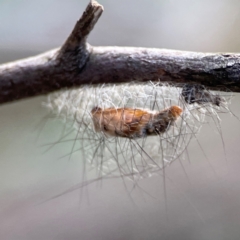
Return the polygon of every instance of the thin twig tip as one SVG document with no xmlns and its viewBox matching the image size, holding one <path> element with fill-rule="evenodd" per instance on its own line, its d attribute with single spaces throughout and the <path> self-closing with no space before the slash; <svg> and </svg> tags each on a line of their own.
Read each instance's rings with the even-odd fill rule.
<svg viewBox="0 0 240 240">
<path fill-rule="evenodd" d="M 102 9 L 103 10 L 104 9 L 103 6 L 96 1 L 95 0 L 91 0 L 90 3 L 93 7 L 97 7 Z"/>
</svg>

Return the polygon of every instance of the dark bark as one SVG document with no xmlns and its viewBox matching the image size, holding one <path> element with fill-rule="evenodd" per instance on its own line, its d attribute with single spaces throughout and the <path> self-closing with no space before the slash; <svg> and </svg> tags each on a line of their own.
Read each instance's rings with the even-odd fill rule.
<svg viewBox="0 0 240 240">
<path fill-rule="evenodd" d="M 202 53 L 178 51 L 173 50 L 159 49 L 133 48 L 113 47 L 94 47 L 91 55 L 86 67 L 81 74 L 79 80 L 84 83 L 97 83 L 106 82 L 110 83 L 127 82 L 134 80 L 138 81 L 157 80 L 179 83 L 193 82 L 202 84 L 209 87 L 211 89 L 219 89 L 222 87 L 230 89 L 231 91 L 238 92 L 240 91 L 240 54 Z"/>
<path fill-rule="evenodd" d="M 103 8 L 96 1 L 91 1 L 83 15 L 76 25 L 72 32 L 65 43 L 60 49 L 56 49 L 35 57 L 6 64 L 0 65 L 0 103 L 3 103 L 47 93 L 63 88 L 76 87 L 83 84 L 116 83 L 135 81 L 161 80 L 162 81 L 178 83 L 187 83 L 191 82 L 203 84 L 211 89 L 221 90 L 221 88 L 228 89 L 234 92 L 240 92 L 240 54 L 212 53 L 202 53 L 178 51 L 161 49 L 141 48 L 109 47 L 93 47 L 86 43 L 86 39 L 88 35 L 101 15 Z"/>
</svg>

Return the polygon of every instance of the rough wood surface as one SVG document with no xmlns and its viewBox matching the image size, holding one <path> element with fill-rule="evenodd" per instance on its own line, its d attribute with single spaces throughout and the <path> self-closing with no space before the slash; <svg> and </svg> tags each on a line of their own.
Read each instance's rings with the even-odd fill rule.
<svg viewBox="0 0 240 240">
<path fill-rule="evenodd" d="M 158 80 L 178 83 L 197 82 L 209 87 L 211 89 L 220 89 L 223 87 L 235 92 L 240 92 L 240 54 L 226 53 L 199 53 L 160 49 L 125 47 L 92 47 L 86 41 L 88 35 L 101 15 L 104 8 L 95 1 L 91 1 L 81 18 L 76 24 L 71 34 L 62 47 L 31 58 L 26 59 L 6 64 L 0 65 L 0 103 L 3 103 L 47 93 L 63 88 L 76 87 L 84 84 L 117 83 L 133 81 L 139 81 Z"/>
</svg>

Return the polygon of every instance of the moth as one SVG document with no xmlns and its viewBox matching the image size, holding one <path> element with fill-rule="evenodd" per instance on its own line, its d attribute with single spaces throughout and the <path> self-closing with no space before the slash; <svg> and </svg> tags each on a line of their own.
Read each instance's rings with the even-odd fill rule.
<svg viewBox="0 0 240 240">
<path fill-rule="evenodd" d="M 129 108 L 109 108 L 103 109 L 99 107 L 94 107 L 91 111 L 92 118 L 94 126 L 96 132 L 102 132 L 109 136 L 115 136 L 133 139 L 138 138 L 142 138 L 147 136 L 156 135 L 162 134 L 168 130 L 170 126 L 174 125 L 175 121 L 179 118 L 183 110 L 178 106 L 172 106 L 170 107 L 158 112 L 156 111 L 151 111 L 147 109 Z"/>
</svg>

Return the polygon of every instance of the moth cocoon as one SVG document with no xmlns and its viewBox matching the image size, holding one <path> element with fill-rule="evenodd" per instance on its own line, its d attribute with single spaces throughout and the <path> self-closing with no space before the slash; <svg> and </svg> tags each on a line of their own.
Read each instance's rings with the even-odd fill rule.
<svg viewBox="0 0 240 240">
<path fill-rule="evenodd" d="M 113 85 L 87 86 L 78 89 L 62 91 L 50 95 L 47 102 L 44 105 L 57 116 L 65 120 L 65 125 L 72 121 L 82 149 L 78 152 L 80 161 L 87 161 L 105 176 L 126 176 L 132 178 L 137 175 L 143 176 L 150 176 L 183 155 L 191 139 L 195 137 L 205 120 L 206 115 L 214 116 L 218 117 L 218 112 L 220 108 L 211 104 L 206 104 L 200 107 L 197 103 L 187 104 L 182 95 L 182 89 L 180 88 L 160 83 L 146 82 L 148 83 L 137 83 Z"/>
</svg>

